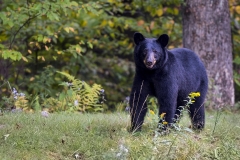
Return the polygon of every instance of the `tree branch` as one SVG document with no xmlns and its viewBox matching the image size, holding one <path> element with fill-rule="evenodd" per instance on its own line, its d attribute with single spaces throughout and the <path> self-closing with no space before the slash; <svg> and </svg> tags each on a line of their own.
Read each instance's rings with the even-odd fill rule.
<svg viewBox="0 0 240 160">
<path fill-rule="evenodd" d="M 24 25 L 20 26 L 18 30 L 14 33 L 13 38 L 10 44 L 9 49 L 12 49 L 12 46 L 15 40 L 16 36 L 23 27 L 33 19 L 37 17 L 38 16 L 40 15 L 38 14 L 32 17 L 30 17 L 22 24 Z"/>
</svg>

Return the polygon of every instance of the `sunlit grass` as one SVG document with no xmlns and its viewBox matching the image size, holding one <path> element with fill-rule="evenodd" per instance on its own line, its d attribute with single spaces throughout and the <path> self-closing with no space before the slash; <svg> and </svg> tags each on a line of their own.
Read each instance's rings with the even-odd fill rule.
<svg viewBox="0 0 240 160">
<path fill-rule="evenodd" d="M 186 128 L 191 124 L 188 118 L 185 114 L 180 124 L 182 129 L 180 132 L 172 131 L 168 136 L 156 136 L 155 132 L 157 124 L 152 114 L 148 114 L 146 118 L 146 122 L 143 126 L 142 132 L 132 134 L 127 131 L 130 124 L 130 120 L 129 115 L 124 113 L 98 114 L 58 113 L 50 114 L 50 117 L 44 117 L 39 113 L 32 114 L 18 113 L 4 113 L 0 118 L 0 159 L 12 160 L 13 159 L 240 159 L 240 140 L 239 136 L 240 130 L 240 115 L 231 113 L 218 112 L 207 113 L 206 120 L 206 128 L 200 133 L 194 133 Z"/>
</svg>

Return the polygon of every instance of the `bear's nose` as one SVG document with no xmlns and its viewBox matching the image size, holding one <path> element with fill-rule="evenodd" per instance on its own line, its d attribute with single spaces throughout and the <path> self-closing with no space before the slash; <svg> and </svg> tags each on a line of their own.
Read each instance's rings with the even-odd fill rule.
<svg viewBox="0 0 240 160">
<path fill-rule="evenodd" d="M 146 64 L 146 65 L 151 66 L 153 63 L 151 61 L 147 61 Z"/>
</svg>

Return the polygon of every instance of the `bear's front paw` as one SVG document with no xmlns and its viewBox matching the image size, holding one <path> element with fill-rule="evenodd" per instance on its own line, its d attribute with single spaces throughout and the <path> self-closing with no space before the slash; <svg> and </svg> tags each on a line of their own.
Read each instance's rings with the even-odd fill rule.
<svg viewBox="0 0 240 160">
<path fill-rule="evenodd" d="M 200 131 L 203 130 L 204 126 L 204 123 L 203 122 L 199 122 L 197 123 L 193 123 L 192 125 L 192 129 L 196 131 Z"/>
</svg>

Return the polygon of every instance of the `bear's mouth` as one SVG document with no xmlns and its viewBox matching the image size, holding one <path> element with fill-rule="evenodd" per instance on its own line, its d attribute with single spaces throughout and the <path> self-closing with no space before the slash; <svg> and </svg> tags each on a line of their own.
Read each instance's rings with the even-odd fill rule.
<svg viewBox="0 0 240 160">
<path fill-rule="evenodd" d="M 144 61 L 145 66 L 149 69 L 152 69 L 156 62 L 157 61 Z"/>
<path fill-rule="evenodd" d="M 149 69 L 153 68 L 154 65 L 147 65 L 145 66 Z"/>
</svg>

